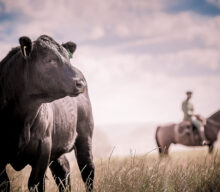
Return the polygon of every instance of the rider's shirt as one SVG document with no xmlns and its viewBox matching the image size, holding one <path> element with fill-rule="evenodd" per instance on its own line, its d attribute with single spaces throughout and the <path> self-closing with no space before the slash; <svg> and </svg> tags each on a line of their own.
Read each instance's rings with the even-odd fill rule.
<svg viewBox="0 0 220 192">
<path fill-rule="evenodd" d="M 187 100 L 183 101 L 182 105 L 182 109 L 184 114 L 184 120 L 188 120 L 191 121 L 191 120 L 194 110 L 193 104 L 188 101 L 190 100 L 185 99 Z"/>
</svg>

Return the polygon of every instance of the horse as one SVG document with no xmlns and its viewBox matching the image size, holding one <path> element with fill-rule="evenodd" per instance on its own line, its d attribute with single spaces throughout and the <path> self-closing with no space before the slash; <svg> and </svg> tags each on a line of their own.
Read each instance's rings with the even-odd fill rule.
<svg viewBox="0 0 220 192">
<path fill-rule="evenodd" d="M 0 191 L 10 191 L 10 184 L 8 176 L 6 172 L 6 165 L 9 164 L 17 171 L 19 171 L 29 164 L 32 168 L 28 182 L 28 189 L 31 191 L 45 191 L 45 172 L 49 166 L 58 187 L 59 191 L 70 190 L 70 167 L 69 162 L 65 154 L 74 150 L 79 168 L 87 191 L 92 191 L 95 170 L 93 161 L 92 150 L 92 138 L 94 125 L 91 105 L 88 93 L 87 83 L 82 73 L 76 68 L 71 65 L 69 56 L 72 55 L 76 48 L 76 44 L 70 41 L 61 45 L 57 43 L 54 39 L 46 35 L 42 35 L 34 41 L 25 36 L 19 38 L 20 45 L 12 49 L 0 63 L 0 152 L 1 156 L 0 161 Z"/>
<path fill-rule="evenodd" d="M 155 137 L 159 152 L 160 155 L 167 155 L 168 153 L 169 148 L 171 144 L 180 144 L 188 146 L 203 146 L 201 142 L 201 139 L 196 128 L 188 121 L 184 121 L 178 124 L 173 123 L 157 127 Z M 202 132 L 205 137 L 208 141 L 209 153 L 212 153 L 213 151 L 214 144 L 217 139 L 220 128 L 220 110 L 219 110 L 208 118 L 207 117 L 206 124 Z"/>
</svg>

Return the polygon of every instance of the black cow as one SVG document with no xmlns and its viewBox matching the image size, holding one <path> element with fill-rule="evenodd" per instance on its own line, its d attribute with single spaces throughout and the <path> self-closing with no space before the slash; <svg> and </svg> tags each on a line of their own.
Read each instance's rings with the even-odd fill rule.
<svg viewBox="0 0 220 192">
<path fill-rule="evenodd" d="M 70 189 L 70 170 L 69 163 L 64 154 L 74 149 L 79 167 L 81 171 L 83 181 L 85 182 L 88 191 L 93 190 L 94 166 L 92 159 L 92 146 L 93 122 L 92 111 L 86 81 L 82 73 L 77 69 L 71 65 L 69 55 L 75 51 L 76 45 L 72 42 L 60 45 L 49 36 L 43 35 L 33 42 L 27 37 L 19 38 L 20 46 L 12 49 L 4 59 L 0 62 L 0 190 L 10 191 L 9 179 L 5 170 L 6 164 L 11 164 L 16 171 L 23 169 L 28 163 L 32 168 L 28 184 L 29 190 L 34 189 L 40 191 L 44 191 L 44 179 L 46 170 L 49 165 L 60 191 L 66 190 L 64 188 Z"/>
</svg>

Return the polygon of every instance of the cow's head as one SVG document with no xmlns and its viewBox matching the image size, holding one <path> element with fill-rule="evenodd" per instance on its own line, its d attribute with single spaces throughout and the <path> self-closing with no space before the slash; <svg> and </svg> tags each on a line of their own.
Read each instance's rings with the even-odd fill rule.
<svg viewBox="0 0 220 192">
<path fill-rule="evenodd" d="M 60 45 L 54 40 L 50 37 L 45 35 L 41 35 L 37 40 L 33 42 L 27 37 L 22 37 L 19 39 L 21 52 L 25 63 L 26 63 L 24 72 L 26 88 L 25 90 L 30 96 L 44 100 L 51 101 L 67 96 L 77 96 L 85 90 L 86 86 L 86 82 L 81 72 L 70 64 L 70 57 L 76 49 L 76 44 L 72 42 L 68 42 L 64 44 Z"/>
</svg>

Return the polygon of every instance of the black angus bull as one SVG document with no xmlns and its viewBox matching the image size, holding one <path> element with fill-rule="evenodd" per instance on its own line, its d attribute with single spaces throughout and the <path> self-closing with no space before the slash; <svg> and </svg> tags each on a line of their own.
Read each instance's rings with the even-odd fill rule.
<svg viewBox="0 0 220 192">
<path fill-rule="evenodd" d="M 74 149 L 83 180 L 86 184 L 87 190 L 93 190 L 94 166 L 92 159 L 91 143 L 93 130 L 93 120 L 91 106 L 88 94 L 86 80 L 80 71 L 71 65 L 69 55 L 75 51 L 76 46 L 72 41 L 61 45 L 48 36 L 42 35 L 37 40 L 32 42 L 27 36 L 19 38 L 20 46 L 12 49 L 4 59 L 0 62 L 0 191 L 10 191 L 9 179 L 6 172 L 5 168 L 7 164 L 11 164 L 16 171 L 23 169 L 28 163 L 32 168 L 28 183 L 29 190 L 44 191 L 44 179 L 46 170 L 49 164 L 53 175 L 60 191 L 64 191 L 66 187 L 70 192 L 70 168 L 69 163 L 64 154 Z"/>
</svg>

